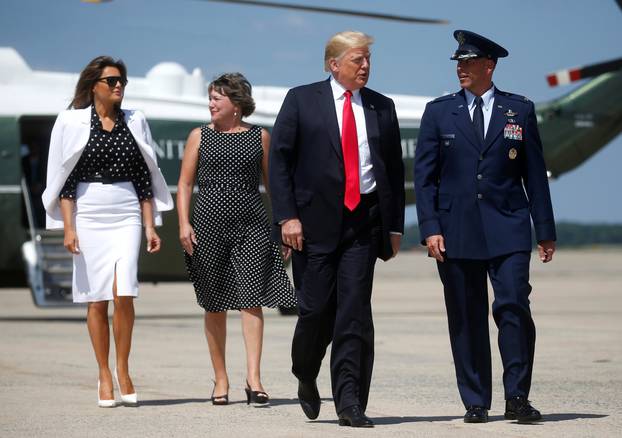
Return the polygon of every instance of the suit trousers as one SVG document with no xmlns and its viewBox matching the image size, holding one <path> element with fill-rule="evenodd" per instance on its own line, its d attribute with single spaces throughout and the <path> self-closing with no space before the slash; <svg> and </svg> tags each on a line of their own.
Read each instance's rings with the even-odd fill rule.
<svg viewBox="0 0 622 438">
<path fill-rule="evenodd" d="M 318 253 L 307 247 L 302 251 L 293 253 L 293 272 L 298 302 L 299 315 L 292 343 L 292 372 L 299 380 L 308 381 L 316 379 L 328 346 L 332 342 L 330 363 L 332 392 L 337 413 L 353 405 L 360 405 L 364 411 L 367 405 L 374 358 L 374 330 L 372 317 L 371 298 L 374 269 L 381 239 L 379 210 L 376 193 L 362 196 L 361 202 L 353 212 L 344 209 L 341 239 L 336 249 L 328 253 Z"/>
<path fill-rule="evenodd" d="M 465 406 L 479 406 L 491 409 L 492 387 L 491 358 L 488 319 L 487 273 L 494 291 L 494 300 L 492 304 L 492 314 L 498 329 L 498 343 L 503 366 L 503 385 L 506 399 L 517 396 L 528 397 L 531 383 L 535 342 L 535 326 L 531 316 L 528 297 L 531 291 L 529 280 L 530 252 L 516 252 L 487 260 L 447 259 L 443 262 L 437 262 L 439 274 L 443 284 L 451 345 L 460 396 Z"/>
</svg>

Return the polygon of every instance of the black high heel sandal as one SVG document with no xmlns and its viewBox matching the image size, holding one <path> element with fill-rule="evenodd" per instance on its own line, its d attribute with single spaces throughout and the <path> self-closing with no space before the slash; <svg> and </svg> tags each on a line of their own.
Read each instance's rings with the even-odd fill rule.
<svg viewBox="0 0 622 438">
<path fill-rule="evenodd" d="M 216 383 L 217 382 L 213 381 L 214 385 L 214 388 L 212 392 L 211 398 L 212 405 L 220 406 L 229 405 L 228 392 L 226 394 L 222 395 L 215 396 L 214 394 Z"/>
<path fill-rule="evenodd" d="M 247 406 L 251 403 L 259 405 L 265 405 L 269 403 L 269 397 L 267 393 L 263 391 L 252 391 L 252 390 L 247 380 L 245 390 L 247 401 Z"/>
</svg>

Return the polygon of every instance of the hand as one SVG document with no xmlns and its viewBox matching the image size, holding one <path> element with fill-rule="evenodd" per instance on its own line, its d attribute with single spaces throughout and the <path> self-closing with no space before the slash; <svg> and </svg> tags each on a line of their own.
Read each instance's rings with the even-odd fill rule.
<svg viewBox="0 0 622 438">
<path fill-rule="evenodd" d="M 78 237 L 75 229 L 71 228 L 69 229 L 65 229 L 64 234 L 64 246 L 70 253 L 75 254 L 80 254 Z"/>
<path fill-rule="evenodd" d="M 549 240 L 542 240 L 544 241 L 539 241 L 537 247 L 540 259 L 543 263 L 547 263 L 551 261 L 553 257 L 555 250 L 555 241 Z"/>
<path fill-rule="evenodd" d="M 154 226 L 145 226 L 145 234 L 147 242 L 147 252 L 151 253 L 155 253 L 159 251 L 161 247 L 161 240 L 157 234 Z"/>
<path fill-rule="evenodd" d="M 193 248 L 197 243 L 196 235 L 191 225 L 188 223 L 180 226 L 180 242 L 184 250 L 192 257 L 193 252 Z"/>
<path fill-rule="evenodd" d="M 397 234 L 391 233 L 390 235 L 390 239 L 392 250 L 392 254 L 391 258 L 395 257 L 398 253 L 400 249 L 402 235 L 401 234 Z"/>
<path fill-rule="evenodd" d="M 290 258 L 292 253 L 292 249 L 290 247 L 283 245 L 281 245 L 281 250 L 282 256 L 284 261 L 286 261 Z"/>
<path fill-rule="evenodd" d="M 427 245 L 429 255 L 433 257 L 440 262 L 444 262 L 444 258 L 442 254 L 445 252 L 444 237 L 441 235 L 433 235 L 426 238 L 426 247 Z"/>
<path fill-rule="evenodd" d="M 288 246 L 297 251 L 301 251 L 303 247 L 303 242 L 304 238 L 303 236 L 302 225 L 299 219 L 290 219 L 281 224 L 281 233 L 282 243 L 287 246 Z"/>
</svg>

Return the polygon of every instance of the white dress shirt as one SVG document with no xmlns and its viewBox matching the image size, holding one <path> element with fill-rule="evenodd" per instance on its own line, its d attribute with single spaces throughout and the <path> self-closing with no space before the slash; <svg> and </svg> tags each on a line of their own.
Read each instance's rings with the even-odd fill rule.
<svg viewBox="0 0 622 438">
<path fill-rule="evenodd" d="M 487 131 L 491 118 L 494 101 L 494 93 L 495 89 L 494 84 L 481 96 L 483 103 L 482 108 L 484 120 L 484 138 L 485 138 Z M 471 92 L 465 88 L 465 95 L 467 104 L 472 121 L 473 119 L 473 115 L 475 107 L 475 100 L 476 96 Z"/>
<path fill-rule="evenodd" d="M 373 171 L 373 166 L 371 161 L 370 150 L 367 135 L 365 117 L 361 99 L 360 90 L 352 90 L 352 95 L 351 100 L 356 126 L 358 142 L 359 160 L 359 179 L 360 193 L 367 194 L 376 190 L 376 183 Z M 340 134 L 342 133 L 342 129 L 343 109 L 345 101 L 345 88 L 331 76 L 330 83 L 332 89 Z"/>
</svg>

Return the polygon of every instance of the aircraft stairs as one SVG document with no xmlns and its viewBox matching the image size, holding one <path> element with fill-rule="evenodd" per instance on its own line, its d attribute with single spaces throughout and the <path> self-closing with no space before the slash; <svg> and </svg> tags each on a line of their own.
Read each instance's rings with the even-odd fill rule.
<svg viewBox="0 0 622 438">
<path fill-rule="evenodd" d="M 26 241 L 22 246 L 22 254 L 25 264 L 28 281 L 30 286 L 34 303 L 39 307 L 73 306 L 72 297 L 72 276 L 73 270 L 72 255 L 63 247 L 64 234 L 62 230 L 48 230 L 36 228 L 33 215 L 30 194 L 26 182 L 22 179 L 22 189 L 29 225 L 30 240 Z"/>
</svg>

